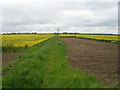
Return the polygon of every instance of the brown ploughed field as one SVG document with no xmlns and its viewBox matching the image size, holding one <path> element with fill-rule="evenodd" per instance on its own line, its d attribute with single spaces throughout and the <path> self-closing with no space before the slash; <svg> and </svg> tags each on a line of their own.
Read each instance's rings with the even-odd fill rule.
<svg viewBox="0 0 120 90">
<path fill-rule="evenodd" d="M 94 75 L 99 79 L 103 81 L 104 83 L 108 84 L 112 83 L 117 84 L 118 82 L 118 46 L 119 45 L 110 43 L 97 41 L 93 40 L 89 40 L 76 38 L 61 38 L 61 40 L 65 42 L 67 45 L 67 57 L 71 66 L 89 74 Z"/>
<path fill-rule="evenodd" d="M 22 54 L 22 52 L 4 52 L 6 53 L 2 53 L 2 64 L 3 66 L 8 64 L 18 56 Z"/>
</svg>

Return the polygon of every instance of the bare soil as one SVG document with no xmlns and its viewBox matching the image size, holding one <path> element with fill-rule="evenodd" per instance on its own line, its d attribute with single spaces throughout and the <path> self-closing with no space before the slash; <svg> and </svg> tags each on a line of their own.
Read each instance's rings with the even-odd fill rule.
<svg viewBox="0 0 120 90">
<path fill-rule="evenodd" d="M 66 43 L 68 47 L 67 48 L 67 57 L 69 61 L 70 65 L 72 65 L 72 67 L 79 69 L 81 71 L 85 72 L 89 74 L 94 75 L 99 79 L 101 80 L 106 84 L 118 84 L 118 46 L 119 45 L 110 43 L 97 41 L 93 40 L 89 40 L 76 38 L 62 38 L 60 39 Z"/>
<path fill-rule="evenodd" d="M 22 52 L 4 52 L 6 53 L 2 53 L 2 64 L 3 66 L 8 64 L 18 56 L 22 54 Z"/>
</svg>

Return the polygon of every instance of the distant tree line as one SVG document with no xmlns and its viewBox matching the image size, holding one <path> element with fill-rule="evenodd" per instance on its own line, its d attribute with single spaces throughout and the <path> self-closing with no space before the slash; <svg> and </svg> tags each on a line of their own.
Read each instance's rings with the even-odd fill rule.
<svg viewBox="0 0 120 90">
<path fill-rule="evenodd" d="M 64 33 L 59 33 L 60 34 L 86 34 L 91 35 L 89 34 L 94 35 L 116 35 L 114 34 L 109 34 L 97 33 L 81 33 L 77 32 L 71 33 L 73 32 L 67 33 L 69 32 L 62 32 Z M 54 33 L 54 34 L 58 34 L 58 33 Z"/>
<path fill-rule="evenodd" d="M 31 32 L 33 33 L 3 33 L 3 35 L 5 35 L 8 34 L 6 35 L 11 34 L 38 34 L 35 32 Z"/>
<path fill-rule="evenodd" d="M 11 35 L 11 34 L 89 34 L 89 35 L 92 34 L 92 35 L 117 35 L 117 34 L 103 34 L 103 33 L 79 33 L 79 32 L 74 32 L 74 33 L 71 32 L 63 32 L 63 33 L 37 33 L 37 32 L 32 32 L 32 33 L 14 33 L 14 32 L 13 33 L 3 33 L 3 35 Z M 119 34 L 118 34 L 119 35 Z"/>
</svg>

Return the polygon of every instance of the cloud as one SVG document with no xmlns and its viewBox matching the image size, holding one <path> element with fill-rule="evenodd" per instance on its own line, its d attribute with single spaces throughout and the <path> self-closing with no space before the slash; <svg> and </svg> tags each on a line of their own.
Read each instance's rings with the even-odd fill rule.
<svg viewBox="0 0 120 90">
<path fill-rule="evenodd" d="M 117 27 L 116 29 L 118 22 L 117 23 L 118 15 L 118 9 L 117 2 L 79 2 L 76 0 L 75 1 L 61 0 L 55 1 L 57 0 L 14 0 L 8 1 L 10 0 L 4 0 L 2 4 L 2 18 L 3 28 L 3 32 L 30 32 L 34 31 L 39 32 L 56 32 L 57 27 L 59 26 L 62 33 L 63 32 L 65 31 L 70 32 L 95 32 L 116 33 L 117 31 Z"/>
</svg>

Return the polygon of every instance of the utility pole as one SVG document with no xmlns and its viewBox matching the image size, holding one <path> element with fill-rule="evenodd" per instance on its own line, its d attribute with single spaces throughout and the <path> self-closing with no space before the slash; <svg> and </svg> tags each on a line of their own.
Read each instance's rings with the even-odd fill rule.
<svg viewBox="0 0 120 90">
<path fill-rule="evenodd" d="M 58 33 L 59 36 L 59 26 L 57 31 Z"/>
</svg>

